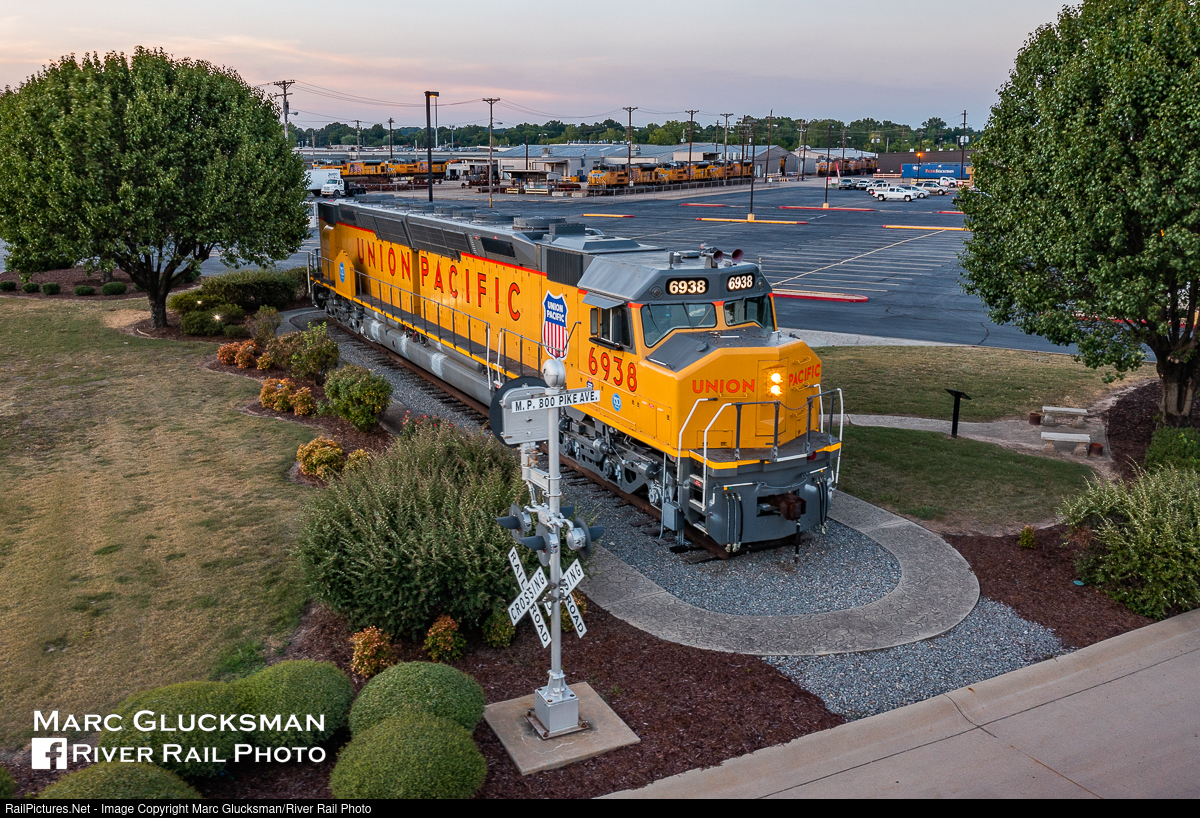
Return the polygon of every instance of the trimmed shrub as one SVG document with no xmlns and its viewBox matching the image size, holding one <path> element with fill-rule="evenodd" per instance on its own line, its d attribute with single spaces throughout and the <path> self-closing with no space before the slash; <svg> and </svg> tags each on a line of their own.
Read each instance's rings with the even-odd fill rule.
<svg viewBox="0 0 1200 818">
<path fill-rule="evenodd" d="M 1145 468 L 1149 471 L 1168 466 L 1196 470 L 1200 470 L 1200 429 L 1164 427 L 1155 431 L 1145 456 Z"/>
<path fill-rule="evenodd" d="M 442 615 L 436 620 L 427 633 L 423 647 L 434 662 L 453 661 L 461 657 L 466 645 L 465 639 L 459 632 L 458 623 L 452 618 L 446 615 Z"/>
<path fill-rule="evenodd" d="M 44 295 L 49 296 L 58 295 L 61 291 L 61 287 L 58 283 L 52 282 L 46 282 L 41 285 L 41 290 Z"/>
<path fill-rule="evenodd" d="M 222 326 L 222 332 L 226 337 L 233 338 L 248 338 L 250 334 L 248 330 L 244 326 L 235 324 L 227 324 Z"/>
<path fill-rule="evenodd" d="M 351 711 L 349 724 L 352 734 L 356 736 L 383 721 L 411 710 L 418 710 L 445 719 L 472 731 L 483 715 L 485 704 L 484 694 L 480 685 L 472 677 L 448 665 L 425 662 L 407 662 L 392 666 L 372 678 L 360 693 Z"/>
<path fill-rule="evenodd" d="M 291 276 L 264 270 L 246 270 L 220 275 L 205 280 L 200 290 L 204 297 L 212 297 L 219 301 L 237 305 L 248 311 L 265 306 L 283 309 L 294 299 L 297 289 L 296 283 Z"/>
<path fill-rule="evenodd" d="M 0 291 L 7 292 L 14 292 L 17 288 L 17 282 L 12 280 L 0 281 Z"/>
<path fill-rule="evenodd" d="M 323 323 L 315 325 L 310 323 L 307 329 L 299 334 L 298 345 L 290 360 L 290 365 L 295 376 L 302 378 L 312 377 L 320 384 L 326 373 L 335 368 L 339 360 L 339 350 L 336 342 L 328 336 L 327 326 Z"/>
<path fill-rule="evenodd" d="M 185 335 L 204 336 L 212 336 L 222 334 L 224 329 L 221 324 L 214 319 L 211 313 L 204 311 L 184 314 L 181 319 L 181 330 Z"/>
<path fill-rule="evenodd" d="M 0 799 L 11 799 L 15 797 L 18 787 L 13 777 L 6 767 L 0 766 Z"/>
<path fill-rule="evenodd" d="M 299 447 L 297 455 L 302 473 L 322 479 L 328 480 L 340 472 L 343 464 L 343 450 L 334 440 L 323 437 L 318 437 L 309 443 Z"/>
<path fill-rule="evenodd" d="M 244 742 L 243 734 L 237 730 L 202 731 L 193 724 L 203 714 L 238 714 L 238 698 L 233 687 L 222 682 L 187 682 L 154 689 L 133 695 L 120 704 L 115 711 L 122 716 L 123 729 L 118 732 L 103 732 L 98 745 L 106 748 L 126 746 L 135 747 L 148 746 L 153 748 L 152 756 L 161 767 L 184 776 L 213 776 L 219 774 L 225 765 L 224 761 L 204 761 L 205 747 L 215 748 L 215 758 L 233 760 L 234 744 Z M 169 733 L 158 729 L 142 732 L 135 724 L 134 715 L 143 710 L 153 711 L 156 729 L 162 723 L 177 730 Z M 179 761 L 163 759 L 162 747 L 166 744 L 182 745 Z M 189 726 L 193 728 L 189 733 L 178 728 Z M 188 757 L 193 748 L 195 753 Z"/>
<path fill-rule="evenodd" d="M 348 421 L 361 431 L 369 431 L 376 423 L 379 415 L 388 405 L 392 391 L 392 385 L 383 378 L 359 366 L 349 365 L 335 370 L 328 378 L 325 387 L 330 411 Z"/>
<path fill-rule="evenodd" d="M 270 408 L 282 412 L 291 410 L 291 399 L 294 392 L 294 382 L 289 379 L 269 379 L 265 380 L 260 390 L 259 400 L 261 405 L 266 408 Z"/>
<path fill-rule="evenodd" d="M 288 717 L 294 715 L 302 730 L 290 730 L 267 728 L 245 733 L 248 741 L 259 746 L 272 747 L 311 747 L 324 741 L 347 724 L 353 693 L 349 678 L 332 663 L 307 660 L 280 662 L 234 683 L 242 713 L 262 714 L 270 718 L 279 713 L 282 727 L 287 727 Z M 324 729 L 308 729 L 308 715 L 324 718 Z"/>
<path fill-rule="evenodd" d="M 100 290 L 102 295 L 108 296 L 125 294 L 127 291 L 127 285 L 123 282 L 118 282 L 114 281 L 103 285 Z"/>
<path fill-rule="evenodd" d="M 217 303 L 214 299 L 207 298 L 198 291 L 194 290 L 175 294 L 168 299 L 167 308 L 181 315 L 209 309 Z"/>
<path fill-rule="evenodd" d="M 317 405 L 315 400 L 309 387 L 303 387 L 290 396 L 289 400 L 293 411 L 296 415 L 303 416 L 310 416 L 315 414 L 317 410 Z"/>
<path fill-rule="evenodd" d="M 1018 541 L 1019 546 L 1025 549 L 1037 549 L 1037 544 L 1034 530 L 1032 526 L 1026 526 L 1019 532 Z"/>
<path fill-rule="evenodd" d="M 413 433 L 343 477 L 308 503 L 296 553 L 307 581 L 317 597 L 335 611 L 347 616 L 355 630 L 373 624 L 392 634 L 419 638 L 438 615 L 445 613 L 464 625 L 476 626 L 498 606 L 506 606 L 519 591 L 506 557 L 513 544 L 509 533 L 495 524 L 495 517 L 506 514 L 511 503 L 524 501 L 525 490 L 516 456 L 489 434 L 464 432 L 453 425 L 412 424 Z M 535 553 L 527 550 L 522 557 L 530 568 L 538 565 Z"/>
<path fill-rule="evenodd" d="M 239 306 L 232 304 L 222 303 L 215 306 L 211 309 L 214 319 L 219 321 L 223 324 L 230 324 L 242 320 L 246 314 L 246 310 Z"/>
<path fill-rule="evenodd" d="M 74 294 L 77 296 L 90 296 L 95 294 L 95 288 L 87 285 L 79 285 L 74 288 Z"/>
<path fill-rule="evenodd" d="M 396 660 L 390 636 L 372 625 L 352 635 L 351 640 L 353 648 L 352 671 L 363 679 L 370 679 L 387 668 L 395 664 Z"/>
<path fill-rule="evenodd" d="M 479 789 L 487 775 L 487 763 L 472 740 L 469 732 L 456 724 L 424 713 L 416 712 L 385 720 L 357 736 L 342 750 L 330 779 L 330 787 L 335 799 L 371 798 L 469 798 Z"/>
<path fill-rule="evenodd" d="M 275 337 L 282 320 L 278 310 L 273 307 L 263 306 L 248 321 L 247 326 L 254 340 L 261 346 L 266 347 L 271 340 Z"/>
<path fill-rule="evenodd" d="M 39 292 L 40 286 L 33 282 L 27 282 L 22 285 L 21 289 L 24 293 L 31 294 Z"/>
<path fill-rule="evenodd" d="M 259 371 L 268 371 L 276 366 L 276 362 L 272 354 L 268 351 L 259 356 L 256 366 Z"/>
<path fill-rule="evenodd" d="M 257 346 L 253 340 L 249 340 L 238 345 L 234 361 L 239 368 L 247 369 L 254 368 L 256 363 L 256 355 L 259 351 Z M 226 327 L 226 335 L 231 328 L 233 327 Z M 237 328 L 242 329 L 245 335 L 244 328 Z"/>
<path fill-rule="evenodd" d="M 493 648 L 504 648 L 509 646 L 515 636 L 516 630 L 510 620 L 506 610 L 498 608 L 484 622 L 482 628 L 482 636 L 484 644 Z"/>
<path fill-rule="evenodd" d="M 92 765 L 63 777 L 40 793 L 38 799 L 128 799 L 132 800 L 167 799 L 201 799 L 201 795 L 177 775 L 154 764 L 138 763 L 105 762 Z"/>
<path fill-rule="evenodd" d="M 347 455 L 344 470 L 352 470 L 367 465 L 371 459 L 371 454 L 366 450 L 361 448 L 352 451 Z"/>
<path fill-rule="evenodd" d="M 292 332 L 270 339 L 266 348 L 266 353 L 272 356 L 276 366 L 289 369 L 293 357 L 300 347 L 301 341 L 301 332 Z"/>
<path fill-rule="evenodd" d="M 236 342 L 225 344 L 219 347 L 216 355 L 219 362 L 226 365 L 235 365 L 237 355 L 241 348 L 241 344 Z"/>
<path fill-rule="evenodd" d="M 1200 606 L 1200 472 L 1165 465 L 1155 472 L 1141 472 L 1130 483 L 1093 483 L 1083 493 L 1065 503 L 1060 513 L 1089 547 L 1077 565 L 1082 579 L 1103 589 L 1107 594 L 1141 615 L 1159 619 Z"/>
</svg>

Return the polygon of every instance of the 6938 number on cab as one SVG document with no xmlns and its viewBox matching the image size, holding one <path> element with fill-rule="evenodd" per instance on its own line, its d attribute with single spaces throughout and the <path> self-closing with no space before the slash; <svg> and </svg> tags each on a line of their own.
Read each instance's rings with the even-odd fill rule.
<svg viewBox="0 0 1200 818">
<path fill-rule="evenodd" d="M 588 362 L 589 373 L 593 375 L 601 375 L 605 381 L 618 387 L 622 387 L 633 393 L 637 390 L 637 370 L 635 361 L 630 361 L 626 364 L 622 355 L 611 354 L 606 350 L 598 351 L 596 347 L 590 347 Z"/>
</svg>

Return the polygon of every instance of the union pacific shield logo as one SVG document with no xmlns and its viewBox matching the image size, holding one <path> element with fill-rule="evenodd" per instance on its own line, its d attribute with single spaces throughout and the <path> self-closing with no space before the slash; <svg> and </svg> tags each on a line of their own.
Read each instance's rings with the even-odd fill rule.
<svg viewBox="0 0 1200 818">
<path fill-rule="evenodd" d="M 549 355 L 558 359 L 565 359 L 567 353 L 568 337 L 567 305 L 562 295 L 553 295 L 546 293 L 543 302 L 543 320 L 541 340 Z"/>
</svg>

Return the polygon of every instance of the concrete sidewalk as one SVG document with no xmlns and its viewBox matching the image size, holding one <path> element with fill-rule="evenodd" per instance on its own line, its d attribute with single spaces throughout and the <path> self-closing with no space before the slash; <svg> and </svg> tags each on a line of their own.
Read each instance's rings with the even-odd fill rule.
<svg viewBox="0 0 1200 818">
<path fill-rule="evenodd" d="M 1122 797 L 1197 798 L 1200 792 L 1200 616 L 1199 609 L 1051 660 L 921 702 L 728 761 L 717 767 L 692 771 L 610 797 L 692 798 L 821 797 L 970 798 Z"/>
</svg>

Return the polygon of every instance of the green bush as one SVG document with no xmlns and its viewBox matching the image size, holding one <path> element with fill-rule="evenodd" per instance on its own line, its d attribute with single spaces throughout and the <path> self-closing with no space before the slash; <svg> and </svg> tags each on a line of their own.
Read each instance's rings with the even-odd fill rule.
<svg viewBox="0 0 1200 818">
<path fill-rule="evenodd" d="M 466 640 L 459 631 L 458 623 L 452 618 L 447 615 L 442 615 L 436 620 L 427 633 L 423 648 L 434 662 L 453 661 L 461 657 L 466 647 Z"/>
<path fill-rule="evenodd" d="M 46 282 L 41 285 L 41 290 L 44 295 L 49 296 L 58 295 L 61 291 L 61 285 L 54 282 Z"/>
<path fill-rule="evenodd" d="M 387 632 L 417 638 L 442 612 L 469 626 L 477 625 L 498 606 L 506 606 L 519 592 L 506 556 L 513 544 L 508 532 L 496 525 L 495 518 L 506 513 L 511 503 L 524 500 L 525 490 L 516 456 L 487 433 L 467 433 L 449 424 L 412 424 L 413 432 L 359 468 L 349 471 L 309 502 L 296 550 L 304 575 L 316 595 L 332 609 L 347 616 L 355 630 L 374 624 Z M 528 551 L 522 556 L 530 567 L 537 565 L 535 553 Z"/>
<path fill-rule="evenodd" d="M 223 326 L 213 318 L 212 314 L 206 311 L 192 312 L 184 314 L 181 319 L 181 328 L 184 335 L 205 336 L 215 336 L 223 333 Z"/>
<path fill-rule="evenodd" d="M 282 715 L 282 724 L 286 725 L 288 716 L 295 715 L 302 728 L 308 726 L 306 715 L 324 716 L 324 730 L 289 731 L 269 729 L 246 733 L 247 740 L 259 747 L 311 747 L 325 740 L 347 723 L 353 694 L 350 680 L 332 663 L 306 660 L 280 662 L 234 683 L 242 713 L 263 714 L 272 717 L 276 714 Z"/>
<path fill-rule="evenodd" d="M 329 480 L 342 471 L 343 465 L 344 452 L 338 443 L 331 438 L 319 437 L 299 447 L 297 453 L 297 459 L 302 473 L 325 480 Z"/>
<path fill-rule="evenodd" d="M 515 636 L 516 630 L 512 624 L 506 610 L 498 607 L 484 622 L 482 626 L 482 637 L 485 645 L 494 648 L 504 648 L 509 646 Z"/>
<path fill-rule="evenodd" d="M 31 294 L 36 293 L 40 290 L 40 286 L 33 282 L 27 282 L 22 285 L 21 289 L 24 293 Z"/>
<path fill-rule="evenodd" d="M 364 368 L 348 364 L 336 370 L 328 377 L 325 387 L 329 411 L 348 421 L 361 431 L 367 431 L 374 427 L 381 412 L 387 408 L 393 389 L 388 381 Z"/>
<path fill-rule="evenodd" d="M 64 777 L 48 787 L 39 794 L 38 799 L 124 799 L 137 800 L 160 799 L 201 799 L 201 795 L 174 773 L 149 763 L 135 763 L 105 762 L 92 765 Z"/>
<path fill-rule="evenodd" d="M 17 785 L 13 777 L 6 767 L 0 766 L 0 800 L 14 798 L 17 791 Z"/>
<path fill-rule="evenodd" d="M 1018 535 L 1018 542 L 1019 546 L 1025 549 L 1037 549 L 1037 543 L 1034 530 L 1032 526 L 1025 526 Z"/>
<path fill-rule="evenodd" d="M 206 298 L 198 291 L 192 290 L 172 295 L 168 300 L 167 305 L 168 309 L 182 315 L 208 309 L 216 304 L 215 299 Z"/>
<path fill-rule="evenodd" d="M 254 340 L 261 346 L 265 348 L 275 336 L 282 320 L 279 311 L 272 307 L 262 307 L 247 321 L 247 326 Z"/>
<path fill-rule="evenodd" d="M 221 682 L 187 682 L 154 689 L 133 695 L 120 704 L 115 711 L 123 717 L 121 732 L 102 732 L 99 743 L 101 747 L 152 747 L 152 756 L 161 767 L 184 776 L 216 776 L 224 767 L 224 761 L 204 760 L 204 747 L 213 747 L 217 758 L 232 761 L 235 743 L 244 743 L 243 734 L 239 730 L 190 731 L 165 732 L 158 729 L 143 732 L 136 727 L 134 715 L 143 710 L 153 711 L 156 719 L 165 719 L 166 727 L 178 727 L 177 720 L 181 718 L 183 727 L 188 727 L 203 714 L 232 714 L 240 712 L 237 693 L 232 686 Z M 183 745 L 178 760 L 164 761 L 162 749 L 165 744 Z M 201 760 L 187 760 L 188 751 L 193 748 Z"/>
<path fill-rule="evenodd" d="M 291 332 L 269 339 L 266 348 L 266 353 L 276 365 L 288 370 L 291 366 L 292 358 L 300 348 L 302 337 L 301 332 Z"/>
<path fill-rule="evenodd" d="M 452 722 L 422 712 L 410 712 L 398 717 L 390 718 L 359 734 L 342 750 L 330 779 L 330 787 L 335 799 L 389 798 L 470 798 L 486 779 L 487 765 L 467 730 Z"/>
<path fill-rule="evenodd" d="M 13 280 L 0 281 L 0 291 L 7 292 L 14 292 L 17 288 L 17 282 Z"/>
<path fill-rule="evenodd" d="M 322 323 L 314 325 L 310 323 L 307 329 L 299 334 L 298 345 L 291 358 L 290 366 L 294 376 L 302 378 L 315 378 L 319 384 L 327 372 L 336 368 L 339 360 L 339 349 L 336 341 L 329 337 L 326 324 Z"/>
<path fill-rule="evenodd" d="M 248 270 L 219 275 L 205 280 L 200 289 L 204 298 L 213 297 L 216 301 L 239 305 L 249 312 L 266 305 L 283 310 L 294 298 L 298 289 L 293 276 L 272 271 L 259 270 Z"/>
<path fill-rule="evenodd" d="M 231 338 L 247 338 L 251 335 L 249 331 L 245 326 L 234 324 L 228 324 L 223 326 L 222 331 L 225 336 Z"/>
<path fill-rule="evenodd" d="M 391 666 L 372 678 L 359 694 L 350 715 L 351 733 L 356 736 L 384 720 L 412 710 L 418 710 L 449 720 L 469 730 L 473 730 L 483 715 L 485 704 L 483 689 L 472 677 L 448 665 L 424 662 L 408 662 Z"/>
<path fill-rule="evenodd" d="M 101 294 L 106 296 L 119 295 L 125 294 L 127 290 L 127 285 L 123 282 L 118 282 L 114 281 L 106 284 L 101 287 Z"/>
<path fill-rule="evenodd" d="M 1156 431 L 1145 456 L 1145 468 L 1150 471 L 1167 466 L 1200 470 L 1200 429 L 1164 427 Z"/>
<path fill-rule="evenodd" d="M 87 285 L 79 285 L 74 288 L 74 294 L 77 296 L 92 296 L 95 292 L 95 288 Z"/>
<path fill-rule="evenodd" d="M 1132 482 L 1094 483 L 1078 496 L 1066 502 L 1060 513 L 1077 532 L 1091 533 L 1091 546 L 1079 563 L 1080 576 L 1139 614 L 1158 619 L 1200 606 L 1200 472 L 1167 466 L 1153 472 L 1140 472 Z"/>
<path fill-rule="evenodd" d="M 246 314 L 246 310 L 236 304 L 223 303 L 215 306 L 211 309 L 214 318 L 224 324 L 234 323 L 243 319 Z"/>
</svg>

